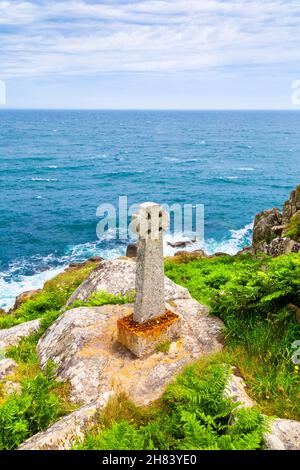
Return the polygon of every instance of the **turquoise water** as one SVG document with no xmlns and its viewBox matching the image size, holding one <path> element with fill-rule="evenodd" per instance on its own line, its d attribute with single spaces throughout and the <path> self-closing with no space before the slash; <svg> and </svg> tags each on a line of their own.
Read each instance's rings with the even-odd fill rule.
<svg viewBox="0 0 300 470">
<path fill-rule="evenodd" d="M 82 260 L 94 254 L 110 257 L 125 253 L 126 242 L 106 238 L 98 241 L 96 234 L 96 208 L 102 203 L 117 204 L 119 195 L 127 195 L 129 204 L 152 200 L 163 203 L 201 203 L 205 205 L 205 226 L 206 248 L 210 252 L 223 250 L 232 254 L 250 242 L 253 217 L 258 211 L 277 205 L 281 206 L 291 190 L 300 180 L 300 112 L 277 112 L 203 111 L 199 112 L 155 111 L 13 111 L 1 110 L 0 115 L 0 183 L 1 187 L 0 210 L 0 307 L 10 306 L 16 294 L 23 290 L 37 287 L 72 260 Z"/>
</svg>

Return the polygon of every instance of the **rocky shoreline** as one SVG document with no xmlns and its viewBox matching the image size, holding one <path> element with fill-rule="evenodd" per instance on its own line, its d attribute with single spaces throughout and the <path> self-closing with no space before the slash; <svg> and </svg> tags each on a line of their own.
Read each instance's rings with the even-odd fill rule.
<svg viewBox="0 0 300 470">
<path fill-rule="evenodd" d="M 282 212 L 277 207 L 265 210 L 255 216 L 253 229 L 252 244 L 239 251 L 237 255 L 245 253 L 257 254 L 261 252 L 273 257 L 294 252 L 300 252 L 300 183 L 290 194 L 289 198 L 284 202 Z M 200 258 L 210 258 L 218 256 L 233 256 L 220 251 L 208 256 L 203 249 L 189 250 L 183 248 L 192 247 L 194 241 L 188 240 L 183 240 L 172 243 L 168 243 L 174 248 L 179 248 L 173 255 L 190 260 Z M 14 305 L 8 312 L 2 311 L 3 314 L 12 313 L 18 309 L 24 302 L 35 297 L 43 289 L 35 289 L 37 290 L 26 291 L 17 296 Z M 97 265 L 104 260 L 98 256 L 94 256 L 82 262 L 73 262 L 69 264 L 68 270 L 76 269 L 90 263 Z M 135 243 L 129 243 L 126 250 L 125 258 L 135 259 L 138 248 Z"/>
</svg>

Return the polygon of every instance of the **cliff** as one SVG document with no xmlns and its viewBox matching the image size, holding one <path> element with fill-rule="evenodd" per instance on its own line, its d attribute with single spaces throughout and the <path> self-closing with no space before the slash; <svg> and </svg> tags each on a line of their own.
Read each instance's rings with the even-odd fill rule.
<svg viewBox="0 0 300 470">
<path fill-rule="evenodd" d="M 263 252 L 271 256 L 276 256 L 300 251 L 300 183 L 291 193 L 289 199 L 284 203 L 282 211 L 277 208 L 266 210 L 256 215 L 254 223 L 252 249 L 253 253 Z"/>
</svg>

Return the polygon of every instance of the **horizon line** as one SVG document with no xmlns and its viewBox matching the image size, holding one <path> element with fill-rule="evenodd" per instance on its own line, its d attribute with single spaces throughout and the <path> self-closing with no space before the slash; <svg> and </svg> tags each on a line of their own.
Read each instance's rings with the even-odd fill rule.
<svg viewBox="0 0 300 470">
<path fill-rule="evenodd" d="M 10 107 L 0 106 L 0 112 L 3 111 L 127 111 L 125 112 L 134 111 L 169 111 L 184 112 L 191 111 L 189 112 L 210 111 L 292 111 L 300 111 L 300 107 L 296 108 L 77 108 L 73 107 L 67 108 L 61 108 L 35 107 L 31 108 L 25 107 Z"/>
</svg>

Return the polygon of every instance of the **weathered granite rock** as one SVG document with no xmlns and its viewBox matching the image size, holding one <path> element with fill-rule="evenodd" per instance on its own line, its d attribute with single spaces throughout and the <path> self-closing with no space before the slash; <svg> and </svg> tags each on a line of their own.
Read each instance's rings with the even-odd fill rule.
<svg viewBox="0 0 300 470">
<path fill-rule="evenodd" d="M 264 211 L 256 215 L 254 223 L 253 232 L 253 245 L 258 249 L 262 243 L 270 243 L 274 237 L 274 232 L 272 229 L 274 226 L 282 224 L 282 217 L 280 211 L 276 208 Z"/>
<path fill-rule="evenodd" d="M 204 250 L 199 249 L 197 250 L 189 251 L 183 250 L 179 250 L 174 253 L 174 256 L 176 257 L 180 256 L 181 257 L 187 258 L 185 259 L 190 260 L 201 258 L 207 258 L 208 256 L 204 251 Z"/>
<path fill-rule="evenodd" d="M 68 271 L 80 268 L 85 266 L 88 264 L 93 263 L 98 264 L 102 262 L 103 260 L 103 258 L 98 256 L 94 256 L 89 258 L 85 261 L 81 262 L 71 262 L 67 268 L 66 267 L 65 271 Z"/>
<path fill-rule="evenodd" d="M 113 390 L 124 393 L 138 405 L 145 405 L 160 397 L 165 387 L 172 379 L 174 375 L 179 373 L 183 366 L 204 355 L 219 351 L 222 347 L 222 322 L 218 319 L 208 315 L 208 309 L 192 299 L 178 299 L 172 303 L 172 309 L 181 316 L 181 339 L 172 345 L 168 353 L 156 352 L 149 356 L 142 359 L 136 358 L 125 348 L 117 342 L 117 319 L 126 316 L 133 305 L 109 305 L 91 308 L 83 307 L 67 311 L 50 326 L 38 343 L 37 349 L 42 368 L 50 358 L 56 363 L 58 380 L 69 380 L 71 386 L 70 399 L 74 402 L 80 401 L 87 404 L 96 399 L 104 393 Z"/>
<path fill-rule="evenodd" d="M 127 245 L 126 253 L 126 257 L 131 258 L 135 258 L 137 255 L 137 245 L 135 243 L 131 243 Z"/>
<path fill-rule="evenodd" d="M 37 290 L 32 290 L 26 291 L 22 293 L 17 296 L 13 307 L 10 311 L 12 312 L 18 309 L 22 304 L 30 299 L 34 299 L 42 290 L 43 289 L 35 289 Z"/>
<path fill-rule="evenodd" d="M 253 254 L 254 251 L 252 246 L 249 246 L 245 247 L 241 250 L 240 250 L 235 254 L 240 255 L 241 255 L 249 253 L 249 254 Z"/>
<path fill-rule="evenodd" d="M 270 244 L 265 246 L 263 251 L 267 254 L 273 257 L 294 252 L 296 252 L 300 251 L 300 244 L 293 240 L 287 237 L 279 237 L 274 239 L 273 239 Z"/>
<path fill-rule="evenodd" d="M 40 326 L 40 320 L 34 320 L 20 324 L 10 328 L 0 330 L 0 349 L 5 349 L 11 346 L 17 345 L 23 337 L 27 337 L 38 330 Z"/>
<path fill-rule="evenodd" d="M 11 374 L 17 366 L 17 364 L 14 360 L 9 358 L 5 358 L 5 359 L 0 360 L 0 380 L 2 380 Z"/>
<path fill-rule="evenodd" d="M 299 210 L 300 210 L 300 183 L 296 188 L 296 189 L 292 191 L 288 200 L 284 203 L 283 208 L 282 216 L 283 222 L 284 224 L 288 224 L 292 216 Z"/>
<path fill-rule="evenodd" d="M 264 437 L 265 447 L 270 450 L 300 450 L 300 422 L 293 420 L 286 419 L 282 419 L 278 418 L 271 423 L 270 431 Z"/>
<path fill-rule="evenodd" d="M 300 450 L 300 422 L 293 420 L 277 418 L 271 422 L 269 430 L 263 437 L 265 448 L 271 450 Z M 233 368 L 233 372 L 229 378 L 228 383 L 224 391 L 224 396 L 231 398 L 234 402 L 238 402 L 241 404 L 236 408 L 238 409 L 242 407 L 247 408 L 254 406 L 256 404 L 248 395 L 246 391 L 246 385 L 243 379 L 237 376 Z"/>
<path fill-rule="evenodd" d="M 237 376 L 233 367 L 233 371 L 230 375 L 226 386 L 224 392 L 224 396 L 231 399 L 234 402 L 239 404 L 238 408 L 242 408 L 240 407 L 246 408 L 252 407 L 256 404 L 248 395 L 246 391 L 246 384 L 241 376 Z"/>
<path fill-rule="evenodd" d="M 116 259 L 114 260 L 103 261 L 96 269 L 92 271 L 86 279 L 76 290 L 68 300 L 66 306 L 71 306 L 76 299 L 87 300 L 94 292 L 103 290 L 112 294 L 124 294 L 133 292 L 135 288 L 136 262 L 132 259 Z M 191 298 L 188 290 L 176 284 L 165 276 L 165 301 L 174 300 L 178 298 Z"/>
<path fill-rule="evenodd" d="M 262 212 L 256 215 L 254 223 L 253 234 L 252 249 L 254 253 L 263 252 L 271 256 L 276 256 L 293 252 L 300 252 L 300 233 L 293 234 L 290 230 L 291 226 L 297 226 L 297 217 L 298 212 L 300 221 L 300 185 L 298 185 L 295 190 L 291 192 L 289 199 L 284 203 L 282 213 L 276 208 Z M 296 221 L 292 219 L 296 217 Z"/>
<path fill-rule="evenodd" d="M 112 394 L 108 392 L 102 395 L 101 398 L 85 406 L 62 418 L 44 431 L 38 433 L 27 440 L 17 449 L 19 450 L 68 450 L 77 443 L 83 442 L 85 433 L 95 425 L 96 425 L 98 413 L 105 407 Z"/>
</svg>

